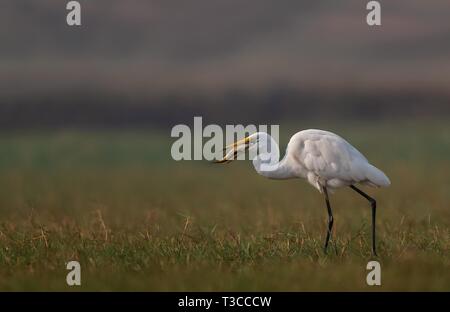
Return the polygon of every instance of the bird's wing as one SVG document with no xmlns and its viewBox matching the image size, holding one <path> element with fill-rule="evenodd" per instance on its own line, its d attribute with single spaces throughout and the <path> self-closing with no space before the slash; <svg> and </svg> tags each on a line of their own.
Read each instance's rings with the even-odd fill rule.
<svg viewBox="0 0 450 312">
<path fill-rule="evenodd" d="M 307 170 L 323 180 L 330 180 L 337 179 L 343 182 L 347 182 L 352 183 L 362 181 L 366 179 L 366 172 L 365 168 L 368 163 L 367 159 L 357 150 L 346 141 L 337 135 L 325 131 L 317 133 L 307 133 L 303 137 L 300 148 L 300 155 L 299 160 Z"/>
</svg>

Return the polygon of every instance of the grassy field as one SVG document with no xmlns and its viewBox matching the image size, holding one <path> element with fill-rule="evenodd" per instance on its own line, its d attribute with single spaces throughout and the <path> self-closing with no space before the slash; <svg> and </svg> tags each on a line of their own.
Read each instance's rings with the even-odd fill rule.
<svg viewBox="0 0 450 312">
<path fill-rule="evenodd" d="M 370 210 L 367 202 L 349 189 L 338 192 L 331 197 L 335 218 L 334 238 L 328 256 L 322 252 L 326 223 L 326 210 L 323 197 L 304 181 L 273 181 L 257 176 L 249 162 L 237 162 L 222 166 L 201 162 L 175 162 L 170 159 L 170 141 L 167 133 L 158 134 L 150 131 L 120 132 L 86 132 L 76 131 L 2 134 L 0 138 L 0 290 L 207 290 L 273 290 L 277 291 L 318 290 L 425 290 L 450 291 L 450 122 L 394 123 L 342 126 L 316 125 L 339 132 L 391 177 L 392 185 L 389 189 L 365 189 L 378 200 L 378 238 L 379 258 L 382 268 L 382 287 L 366 286 L 366 263 L 373 258 L 370 251 Z M 82 287 L 67 287 L 65 262 L 79 260 L 82 267 Z M 282 127 L 284 133 L 281 144 L 285 146 L 290 127 Z"/>
</svg>

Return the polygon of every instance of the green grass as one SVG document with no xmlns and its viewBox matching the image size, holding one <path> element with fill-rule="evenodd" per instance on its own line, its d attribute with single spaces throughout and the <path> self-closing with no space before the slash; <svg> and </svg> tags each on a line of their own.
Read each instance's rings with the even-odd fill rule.
<svg viewBox="0 0 450 312">
<path fill-rule="evenodd" d="M 147 132 L 128 132 L 116 133 L 98 132 L 26 133 L 4 134 L 0 140 L 0 290 L 289 290 L 450 290 L 450 124 L 441 122 L 419 124 L 399 123 L 342 126 L 311 125 L 337 131 L 355 145 L 376 165 L 383 169 L 391 178 L 392 186 L 386 189 L 365 189 L 379 201 L 377 222 L 379 258 L 382 268 L 382 287 L 366 286 L 366 263 L 373 258 L 370 251 L 370 209 L 367 202 L 349 189 L 339 191 L 331 197 L 335 218 L 334 238 L 327 256 L 322 250 L 326 225 L 326 210 L 323 197 L 304 181 L 274 181 L 258 176 L 247 161 L 222 166 L 201 162 L 177 162 L 170 160 L 170 141 L 162 134 Z M 79 260 L 82 267 L 82 287 L 69 288 L 65 282 L 65 262 Z M 283 146 L 292 127 L 283 127 Z"/>
</svg>

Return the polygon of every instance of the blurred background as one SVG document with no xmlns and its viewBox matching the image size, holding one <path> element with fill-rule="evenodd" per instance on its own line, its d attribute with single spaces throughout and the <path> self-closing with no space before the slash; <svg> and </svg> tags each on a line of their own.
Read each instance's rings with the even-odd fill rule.
<svg viewBox="0 0 450 312">
<path fill-rule="evenodd" d="M 294 132 L 311 127 L 330 130 L 342 135 L 389 176 L 393 184 L 387 189 L 364 189 L 378 201 L 378 250 L 383 269 L 383 290 L 450 290 L 450 179 L 450 2 L 446 0 L 380 0 L 382 26 L 369 27 L 366 23 L 366 0 L 279 0 L 151 0 L 81 0 L 81 28 L 66 25 L 66 0 L 1 0 L 0 5 L 0 290 L 67 290 L 65 262 L 76 259 L 82 264 L 84 290 L 373 290 L 366 285 L 365 267 L 370 256 L 370 210 L 366 202 L 347 189 L 332 195 L 335 219 L 333 251 L 326 255 L 321 251 L 327 224 L 323 196 L 302 180 L 274 181 L 259 177 L 246 161 L 216 167 L 205 161 L 174 161 L 170 155 L 170 129 L 178 123 L 192 124 L 194 116 L 203 116 L 203 124 L 279 124 L 282 150 Z"/>
<path fill-rule="evenodd" d="M 67 27 L 65 1 L 45 0 L 6 0 L 0 6 L 0 127 L 4 129 L 86 127 L 170 127 L 177 123 L 191 121 L 193 115 L 202 115 L 207 123 L 275 123 L 288 119 L 298 122 L 302 120 L 365 120 L 427 118 L 448 116 L 450 112 L 450 25 L 448 18 L 450 3 L 444 0 L 410 0 L 382 1 L 382 27 L 369 27 L 366 23 L 366 1 L 350 0 L 336 2 L 290 0 L 272 1 L 268 0 L 228 1 L 204 0 L 182 1 L 164 0 L 158 1 L 82 0 L 82 27 Z"/>
</svg>

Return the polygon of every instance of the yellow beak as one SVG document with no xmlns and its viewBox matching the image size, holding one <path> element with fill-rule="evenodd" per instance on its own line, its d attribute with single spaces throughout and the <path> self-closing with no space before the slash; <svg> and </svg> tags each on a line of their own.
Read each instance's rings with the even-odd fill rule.
<svg viewBox="0 0 450 312">
<path fill-rule="evenodd" d="M 249 137 L 247 137 L 243 139 L 235 142 L 229 145 L 224 148 L 224 151 L 231 149 L 223 158 L 224 159 L 214 161 L 214 163 L 227 163 L 233 161 L 231 160 L 235 160 L 238 153 L 239 149 L 242 145 L 245 145 L 245 149 L 248 149 L 250 140 Z"/>
</svg>

